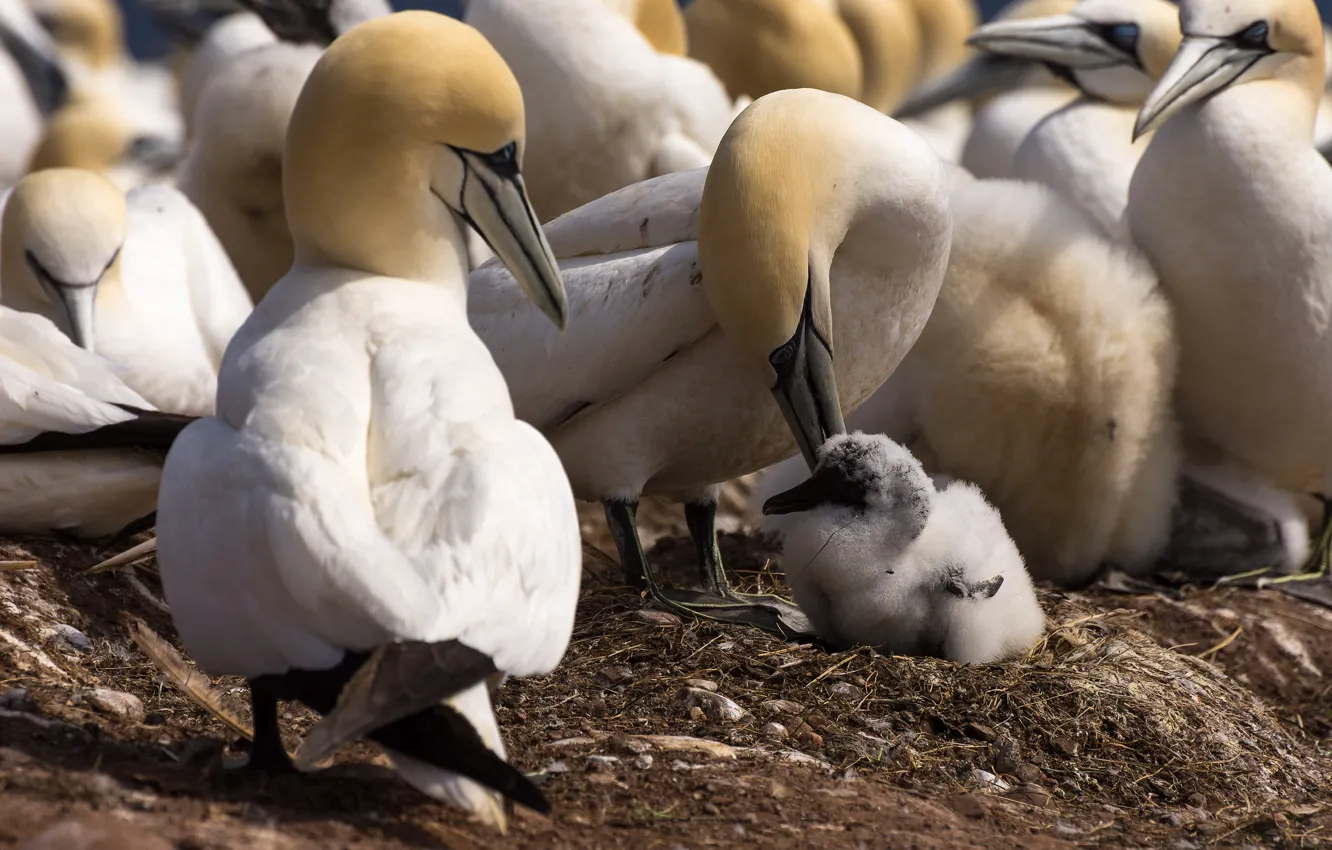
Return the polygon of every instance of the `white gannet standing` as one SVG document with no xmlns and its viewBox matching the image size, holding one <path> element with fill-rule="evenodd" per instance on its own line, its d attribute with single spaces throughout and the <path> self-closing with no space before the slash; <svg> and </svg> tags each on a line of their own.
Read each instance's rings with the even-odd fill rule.
<svg viewBox="0 0 1332 850">
<path fill-rule="evenodd" d="M 5 206 L 0 241 L 0 304 L 49 317 L 79 345 L 121 366 L 125 382 L 160 410 L 193 415 L 210 414 L 214 404 L 217 370 L 229 340 L 251 309 L 251 302 L 223 250 L 197 210 L 177 191 L 165 186 L 144 187 L 126 196 L 99 174 L 75 169 L 51 169 L 28 175 L 14 187 Z"/>
<path fill-rule="evenodd" d="M 832 437 L 818 450 L 818 463 L 810 479 L 768 499 L 763 512 L 784 519 L 784 571 L 796 600 L 823 640 L 838 650 L 868 644 L 887 654 L 926 655 L 966 663 L 989 663 L 1014 658 L 1028 651 L 1044 634 L 1045 618 L 1022 560 L 997 511 L 972 484 L 955 481 L 937 489 L 916 458 L 886 437 L 857 432 Z"/>
<path fill-rule="evenodd" d="M 608 8 L 603 0 L 545 0 L 539 5 L 520 0 L 472 0 L 464 18 L 490 40 L 505 59 L 523 87 L 528 124 L 529 151 L 526 171 L 534 208 L 545 221 L 607 193 L 650 177 L 707 165 L 733 114 L 733 103 L 711 71 L 701 63 L 685 57 L 658 53 L 630 21 Z"/>
<path fill-rule="evenodd" d="M 0 307 L 0 456 L 0 534 L 35 534 L 64 533 L 96 538 L 116 532 L 154 512 L 163 458 L 172 440 L 189 419 L 159 413 L 121 381 L 112 364 L 76 346 L 46 318 Z"/>
<path fill-rule="evenodd" d="M 663 591 L 662 600 L 695 607 L 702 615 L 799 632 L 781 604 L 734 595 L 726 583 L 715 541 L 717 484 L 766 466 L 800 449 L 812 467 L 815 449 L 891 374 L 929 317 L 945 268 L 951 227 L 945 166 L 921 138 L 879 112 L 847 98 L 814 90 L 788 90 L 758 99 L 731 124 L 699 193 L 702 171 L 677 174 L 625 189 L 566 215 L 548 227 L 570 293 L 572 334 L 562 339 L 540 325 L 537 312 L 522 306 L 518 287 L 493 263 L 472 273 L 470 319 L 508 380 L 517 413 L 549 436 L 580 499 L 603 501 L 629 583 L 658 592 L 637 537 L 634 517 L 640 493 L 657 493 L 681 500 L 699 553 L 704 592 Z"/>
<path fill-rule="evenodd" d="M 0 0 L 0 188 L 18 180 L 25 171 L 31 152 L 41 138 L 43 121 L 62 105 L 68 93 L 68 84 L 54 45 L 34 17 L 25 0 Z"/>
<path fill-rule="evenodd" d="M 1184 429 L 1285 488 L 1299 489 L 1314 476 L 1322 476 L 1324 493 L 1332 494 L 1332 236 L 1332 171 L 1313 147 L 1313 127 L 1324 78 L 1323 32 L 1313 0 L 1184 0 L 1179 8 L 1183 41 L 1173 62 L 1141 110 L 1135 134 L 1156 131 L 1131 183 L 1127 219 L 1132 237 L 1153 262 L 1175 310 L 1181 349 L 1177 404 Z"/>
<path fill-rule="evenodd" d="M 186 649 L 209 672 L 247 677 L 255 715 L 254 767 L 291 767 L 277 732 L 277 700 L 297 699 L 326 715 L 299 753 L 305 767 L 350 737 L 365 737 L 383 744 L 401 775 L 419 789 L 504 825 L 499 792 L 540 810 L 545 801 L 521 772 L 508 766 L 485 682 L 497 676 L 549 673 L 562 656 L 571 632 L 581 567 L 580 537 L 573 497 L 554 450 L 532 427 L 515 419 L 504 381 L 485 347 L 468 327 L 464 220 L 476 224 L 546 316 L 563 327 L 567 307 L 558 271 L 528 203 L 519 167 L 524 145 L 522 93 L 497 52 L 474 29 L 435 13 L 413 11 L 369 21 L 340 36 L 324 53 L 301 94 L 288 133 L 284 188 L 297 253 L 294 268 L 267 295 L 230 344 L 219 381 L 217 413 L 186 428 L 167 458 L 158 513 L 158 549 L 165 592 Z"/>
<path fill-rule="evenodd" d="M 1166 0 L 1084 0 L 1068 14 L 997 22 L 979 28 L 969 42 L 989 52 L 1042 62 L 1084 93 L 1078 99 L 1043 118 L 1025 138 L 1012 160 L 1014 178 L 1047 184 L 1081 210 L 1109 236 L 1124 236 L 1123 215 L 1133 172 L 1147 145 L 1147 138 L 1132 139 L 1137 112 L 1173 56 L 1180 40 L 1177 6 Z"/>
<path fill-rule="evenodd" d="M 1032 575 L 1068 586 L 1084 585 L 1107 562 L 1134 573 L 1150 573 L 1170 540 L 1180 453 L 1170 405 L 1176 349 L 1168 305 L 1148 264 L 1132 247 L 1106 237 L 1050 189 L 1036 184 L 974 179 L 957 168 L 951 197 L 954 227 L 947 275 L 925 330 L 897 371 L 848 421 L 848 427 L 883 433 L 908 447 L 930 470 L 972 482 L 997 506 Z M 791 462 L 765 473 L 758 490 L 766 495 L 796 483 L 803 474 L 799 464 Z"/>
<path fill-rule="evenodd" d="M 1053 74 L 1029 60 L 979 53 L 952 71 L 923 84 L 893 113 L 913 126 L 928 122 L 933 113 L 963 98 L 974 103 L 974 112 L 959 153 L 953 158 L 974 175 L 983 178 L 1005 178 L 1011 176 L 1013 157 L 1022 141 L 1042 118 L 1072 101 L 1078 92 Z M 1013 21 L 1066 13 L 1075 6 L 1075 0 L 1017 0 L 1002 9 L 996 21 Z"/>
</svg>

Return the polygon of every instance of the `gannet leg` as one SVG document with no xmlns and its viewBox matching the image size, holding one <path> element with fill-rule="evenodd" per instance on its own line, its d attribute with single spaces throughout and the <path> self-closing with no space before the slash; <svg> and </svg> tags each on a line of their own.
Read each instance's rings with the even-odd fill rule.
<svg viewBox="0 0 1332 850">
<path fill-rule="evenodd" d="M 1300 599 L 1327 607 L 1332 608 L 1332 575 L 1329 567 L 1332 562 L 1332 497 L 1325 494 L 1315 494 L 1323 504 L 1323 514 L 1319 538 L 1304 572 L 1260 581 L 1260 586 L 1273 588 Z"/>
<path fill-rule="evenodd" d="M 1273 486 L 1255 474 L 1231 465 L 1192 466 L 1180 476 L 1179 497 L 1163 565 L 1198 580 L 1212 581 L 1262 570 L 1269 574 L 1294 572 L 1308 557 L 1306 520 L 1293 495 Z"/>
<path fill-rule="evenodd" d="M 603 505 L 608 526 L 617 548 L 626 584 L 640 592 L 649 588 L 649 570 L 636 527 L 636 516 L 638 500 L 607 500 Z"/>
<path fill-rule="evenodd" d="M 247 682 L 250 688 L 253 722 L 253 738 L 248 759 L 244 768 L 271 773 L 295 773 L 295 768 L 282 743 L 278 723 L 278 697 L 264 680 L 252 679 Z"/>
</svg>

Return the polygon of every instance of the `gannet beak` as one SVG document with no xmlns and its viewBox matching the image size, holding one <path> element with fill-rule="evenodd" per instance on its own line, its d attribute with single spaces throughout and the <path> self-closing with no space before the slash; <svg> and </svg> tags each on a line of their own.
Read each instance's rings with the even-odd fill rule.
<svg viewBox="0 0 1332 850">
<path fill-rule="evenodd" d="M 78 346 L 95 354 L 94 312 L 99 280 L 88 283 L 74 283 L 56 280 L 29 251 L 26 257 L 30 269 L 51 300 L 63 307 L 69 327 L 70 338 Z"/>
<path fill-rule="evenodd" d="M 54 56 L 45 54 L 22 36 L 7 27 L 0 25 L 0 47 L 11 56 L 24 78 L 32 95 L 34 102 L 43 116 L 48 117 L 56 111 L 66 102 L 68 95 L 68 83 L 66 75 Z"/>
<path fill-rule="evenodd" d="M 135 164 L 141 165 L 153 173 L 165 173 L 176 167 L 184 157 L 184 153 L 180 145 L 161 136 L 145 135 L 133 138 L 126 152 L 126 157 Z"/>
<path fill-rule="evenodd" d="M 814 324 L 811 303 L 812 283 L 806 290 L 805 305 L 793 336 L 770 355 L 769 361 L 777 376 L 776 382 L 771 389 L 810 469 L 814 469 L 817 462 L 817 451 L 830 436 L 846 432 L 836 384 L 831 347 Z"/>
<path fill-rule="evenodd" d="M 493 252 L 510 271 L 527 296 L 563 331 L 567 323 L 567 299 L 556 261 L 530 204 L 518 165 L 515 145 L 511 144 L 493 154 L 483 154 L 460 148 L 452 148 L 462 159 L 464 170 L 460 214 L 482 237 Z"/>
<path fill-rule="evenodd" d="M 981 26 L 967 39 L 968 44 L 990 53 L 1048 63 L 1068 68 L 1094 69 L 1127 64 L 1136 66 L 1138 61 L 1136 56 L 1112 44 L 1098 32 L 1098 28 L 1090 22 L 1072 15 L 1058 15 L 1033 19 L 1001 21 Z"/>
<path fill-rule="evenodd" d="M 1134 140 L 1155 129 L 1188 105 L 1201 101 L 1233 84 L 1257 62 L 1272 52 L 1269 48 L 1240 46 L 1233 39 L 1221 37 L 1185 36 L 1166 72 L 1151 93 L 1140 111 L 1134 129 Z"/>
<path fill-rule="evenodd" d="M 961 598 L 974 598 L 985 599 L 992 598 L 998 591 L 1004 582 L 1004 577 L 1001 573 L 986 580 L 974 582 L 969 582 L 959 578 L 953 578 L 944 585 L 946 591 Z"/>
<path fill-rule="evenodd" d="M 803 512 L 828 504 L 852 505 L 864 502 L 864 491 L 851 492 L 846 476 L 831 474 L 823 470 L 817 470 L 807 480 L 766 500 L 762 509 L 763 515 L 778 515 Z"/>
<path fill-rule="evenodd" d="M 952 72 L 920 86 L 893 112 L 893 117 L 900 120 L 919 116 L 936 108 L 959 100 L 976 98 L 1017 88 L 1034 66 L 1030 60 L 981 52 Z"/>
</svg>

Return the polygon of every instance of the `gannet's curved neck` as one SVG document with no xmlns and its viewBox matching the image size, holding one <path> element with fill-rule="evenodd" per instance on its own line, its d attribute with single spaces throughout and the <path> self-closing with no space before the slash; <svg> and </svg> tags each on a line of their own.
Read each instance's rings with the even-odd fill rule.
<svg viewBox="0 0 1332 850">
<path fill-rule="evenodd" d="M 397 149 L 387 129 L 374 126 L 377 122 L 331 115 L 315 119 L 338 144 L 302 145 L 303 156 L 285 158 L 284 193 L 296 264 L 337 266 L 376 275 L 414 280 L 453 281 L 464 287 L 468 268 L 465 240 L 452 212 L 431 190 L 431 152 L 405 145 Z M 293 150 L 292 139 L 303 135 L 298 107 L 286 150 Z"/>
<path fill-rule="evenodd" d="M 1254 150 L 1307 150 L 1312 146 L 1319 99 L 1318 95 L 1309 91 L 1310 86 L 1303 80 L 1298 81 L 1288 77 L 1247 82 L 1224 91 L 1204 102 L 1189 108 L 1196 111 L 1195 117 L 1210 139 L 1221 144 L 1247 160 Z M 1321 92 L 1321 74 L 1313 91 Z M 1160 130 L 1167 130 L 1172 122 L 1167 122 Z"/>
</svg>

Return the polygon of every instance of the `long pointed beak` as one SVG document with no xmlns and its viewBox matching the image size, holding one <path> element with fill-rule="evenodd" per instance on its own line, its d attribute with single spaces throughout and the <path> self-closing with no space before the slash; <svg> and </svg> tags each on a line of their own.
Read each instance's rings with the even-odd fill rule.
<svg viewBox="0 0 1332 850">
<path fill-rule="evenodd" d="M 527 296 L 563 331 L 567 323 L 567 299 L 556 261 L 530 204 L 521 175 L 515 167 L 506 172 L 499 172 L 483 158 L 468 151 L 460 151 L 469 179 L 463 190 L 464 215 L 504 265 L 508 268 Z"/>
<path fill-rule="evenodd" d="M 75 344 L 92 353 L 96 353 L 94 326 L 95 302 L 98 288 L 96 284 L 75 285 L 63 284 L 56 284 L 55 289 L 66 312 L 70 328 L 70 337 Z"/>
<path fill-rule="evenodd" d="M 840 407 L 831 351 L 813 324 L 810 295 L 807 289 L 805 305 L 793 337 L 771 355 L 770 362 L 777 374 L 777 380 L 771 389 L 810 469 L 814 469 L 817 463 L 817 451 L 829 437 L 845 432 L 845 423 Z"/>
<path fill-rule="evenodd" d="M 1123 64 L 1136 65 L 1137 59 L 1110 44 L 1096 32 L 1089 22 L 1072 15 L 1058 15 L 1033 19 L 1001 21 L 980 26 L 966 42 L 989 53 L 1049 63 L 1069 68 L 1100 68 Z"/>
<path fill-rule="evenodd" d="M 958 100 L 977 98 L 1014 89 L 1022 85 L 1035 65 L 1029 60 L 981 52 L 955 70 L 921 86 L 911 93 L 893 113 L 893 117 L 900 120 L 915 117 Z"/>
<path fill-rule="evenodd" d="M 1201 101 L 1223 90 L 1234 83 L 1258 61 L 1269 54 L 1271 50 L 1240 47 L 1229 39 L 1186 35 L 1166 72 L 1151 93 L 1139 113 L 1134 130 L 1134 140 L 1157 128 L 1187 106 Z"/>
<path fill-rule="evenodd" d="M 23 76 L 36 105 L 43 116 L 49 116 L 64 104 L 68 96 L 68 83 L 66 75 L 53 54 L 49 56 L 10 28 L 0 25 L 0 45 L 13 59 Z"/>
</svg>

